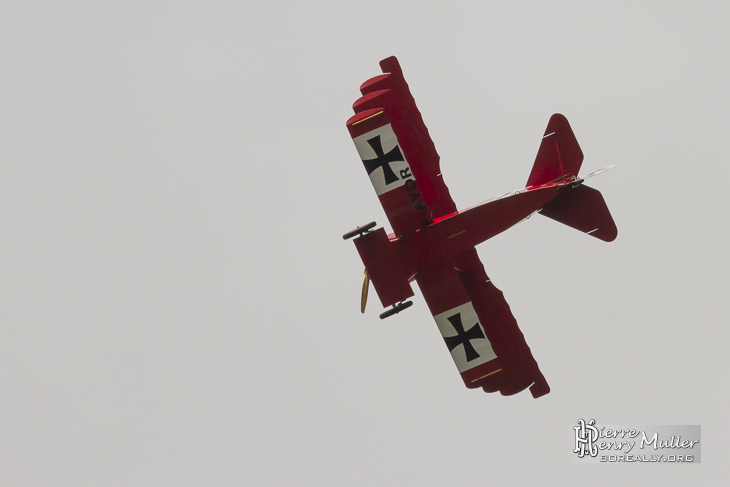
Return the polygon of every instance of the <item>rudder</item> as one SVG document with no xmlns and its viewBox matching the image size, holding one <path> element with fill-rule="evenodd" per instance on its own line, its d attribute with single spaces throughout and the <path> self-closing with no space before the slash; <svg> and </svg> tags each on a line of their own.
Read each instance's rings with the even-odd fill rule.
<svg viewBox="0 0 730 487">
<path fill-rule="evenodd" d="M 583 161 L 583 154 L 570 126 L 566 118 L 560 114 L 554 114 L 550 119 L 544 135 L 530 175 L 527 182 L 526 187 L 550 183 L 564 177 L 577 176 Z"/>
</svg>

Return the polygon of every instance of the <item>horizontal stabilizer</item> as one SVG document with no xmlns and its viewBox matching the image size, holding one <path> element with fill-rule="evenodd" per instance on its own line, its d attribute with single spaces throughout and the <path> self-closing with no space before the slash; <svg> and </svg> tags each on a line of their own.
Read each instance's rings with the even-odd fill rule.
<svg viewBox="0 0 730 487">
<path fill-rule="evenodd" d="M 554 199 L 543 208 L 540 214 L 607 242 L 613 241 L 617 236 L 617 228 L 605 202 L 600 192 L 582 184 L 576 188 L 566 189 L 564 194 Z"/>
</svg>

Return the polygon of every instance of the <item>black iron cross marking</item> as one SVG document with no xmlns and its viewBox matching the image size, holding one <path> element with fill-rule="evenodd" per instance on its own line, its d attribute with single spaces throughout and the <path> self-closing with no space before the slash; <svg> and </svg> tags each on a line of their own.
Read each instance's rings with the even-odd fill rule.
<svg viewBox="0 0 730 487">
<path fill-rule="evenodd" d="M 463 345 L 466 355 L 467 363 L 480 357 L 479 353 L 475 349 L 471 343 L 471 340 L 478 339 L 485 339 L 484 333 L 480 327 L 478 322 L 466 332 L 464 329 L 461 318 L 460 313 L 459 313 L 447 318 L 457 332 L 457 336 L 448 337 L 444 337 L 444 339 L 450 352 L 459 345 Z"/>
<path fill-rule="evenodd" d="M 398 145 L 397 145 L 386 154 L 384 153 L 379 135 L 371 139 L 367 140 L 367 142 L 376 154 L 376 159 L 362 160 L 369 175 L 378 168 L 382 166 L 385 179 L 385 184 L 388 185 L 400 179 L 397 176 L 390 166 L 390 162 L 405 161 Z"/>
</svg>

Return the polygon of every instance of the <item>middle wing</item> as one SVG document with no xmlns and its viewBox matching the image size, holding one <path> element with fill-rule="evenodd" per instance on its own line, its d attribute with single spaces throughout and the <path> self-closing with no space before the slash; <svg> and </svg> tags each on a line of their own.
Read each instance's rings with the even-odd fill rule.
<svg viewBox="0 0 730 487">
<path fill-rule="evenodd" d="M 474 248 L 424 269 L 415 278 L 467 388 L 481 387 L 487 392 L 499 391 L 503 395 L 515 394 L 529 387 L 533 397 L 537 398 L 548 393 L 550 389 L 530 351 L 511 311 L 500 290 L 493 285 L 487 276 Z"/>
</svg>

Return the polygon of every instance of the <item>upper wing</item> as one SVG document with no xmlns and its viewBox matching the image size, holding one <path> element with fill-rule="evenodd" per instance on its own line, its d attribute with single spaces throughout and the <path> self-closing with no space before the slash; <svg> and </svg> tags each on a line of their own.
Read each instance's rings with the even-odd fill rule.
<svg viewBox="0 0 730 487">
<path fill-rule="evenodd" d="M 500 391 L 504 395 L 514 394 L 529 387 L 534 398 L 548 393 L 550 389 L 530 351 L 512 313 L 501 292 L 489 280 L 475 250 L 471 249 L 451 259 L 424 269 L 415 277 L 466 386 L 470 388 L 482 387 L 486 392 Z"/>
<path fill-rule="evenodd" d="M 439 156 L 414 101 L 396 58 L 392 57 L 381 61 L 381 68 L 386 73 L 366 81 L 361 87 L 362 97 L 354 103 L 353 108 L 356 114 L 347 121 L 347 126 L 368 174 L 394 231 L 398 236 L 410 233 L 431 223 L 433 219 L 456 212 L 456 207 L 440 174 Z"/>
</svg>

